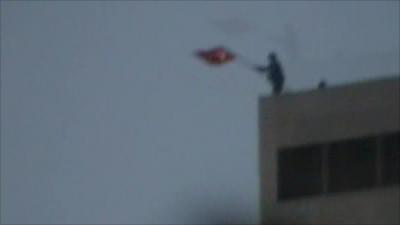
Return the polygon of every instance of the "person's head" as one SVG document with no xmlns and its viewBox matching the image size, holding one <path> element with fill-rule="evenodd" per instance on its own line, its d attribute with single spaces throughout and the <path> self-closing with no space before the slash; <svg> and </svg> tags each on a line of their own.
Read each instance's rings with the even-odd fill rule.
<svg viewBox="0 0 400 225">
<path fill-rule="evenodd" d="M 277 61 L 277 57 L 275 52 L 270 52 L 272 53 L 269 53 L 268 57 L 269 61 L 276 62 Z"/>
</svg>

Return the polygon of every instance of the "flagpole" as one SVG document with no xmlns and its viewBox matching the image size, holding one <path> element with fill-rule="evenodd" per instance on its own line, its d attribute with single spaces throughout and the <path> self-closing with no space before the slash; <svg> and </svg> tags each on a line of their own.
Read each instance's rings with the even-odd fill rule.
<svg viewBox="0 0 400 225">
<path fill-rule="evenodd" d="M 261 72 L 257 70 L 258 65 L 242 55 L 237 53 L 236 51 L 231 51 L 229 47 L 223 47 L 226 49 L 230 52 L 232 52 L 235 56 L 236 62 L 245 67 L 246 67 L 251 70 L 257 72 Z"/>
<path fill-rule="evenodd" d="M 236 54 L 236 58 L 238 63 L 248 68 L 253 69 L 254 69 L 256 65 L 249 60 L 238 54 Z"/>
<path fill-rule="evenodd" d="M 254 63 L 250 60 L 247 58 L 242 56 L 242 55 L 235 53 L 237 61 L 237 63 L 238 63 L 243 66 L 248 68 L 249 69 L 259 74 L 261 73 L 264 74 L 264 73 L 257 69 L 260 67 L 258 64 Z"/>
</svg>

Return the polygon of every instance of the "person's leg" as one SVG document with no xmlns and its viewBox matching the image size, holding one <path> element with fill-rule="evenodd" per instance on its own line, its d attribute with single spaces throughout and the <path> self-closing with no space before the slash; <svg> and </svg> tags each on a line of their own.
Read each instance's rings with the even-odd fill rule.
<svg viewBox="0 0 400 225">
<path fill-rule="evenodd" d="M 276 81 L 274 82 L 273 83 L 273 94 L 278 95 L 282 92 L 283 86 L 283 81 Z"/>
</svg>

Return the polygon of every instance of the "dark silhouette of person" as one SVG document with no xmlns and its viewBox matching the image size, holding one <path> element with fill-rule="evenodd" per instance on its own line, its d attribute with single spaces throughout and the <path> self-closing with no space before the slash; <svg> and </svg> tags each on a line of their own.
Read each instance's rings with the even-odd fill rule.
<svg viewBox="0 0 400 225">
<path fill-rule="evenodd" d="M 318 84 L 318 89 L 325 89 L 327 86 L 327 84 L 325 80 L 323 78 Z"/>
<path fill-rule="evenodd" d="M 274 95 L 278 95 L 282 92 L 284 84 L 285 79 L 284 77 L 284 73 L 281 65 L 276 55 L 276 53 L 272 52 L 268 55 L 268 58 L 269 62 L 268 66 L 260 67 L 256 67 L 256 69 L 260 72 L 267 72 L 267 78 L 271 84 L 273 89 L 273 93 Z"/>
<path fill-rule="evenodd" d="M 277 95 L 281 93 L 283 88 L 284 82 L 284 76 L 282 67 L 275 53 L 273 52 L 268 55 L 269 63 L 268 67 L 267 65 L 268 74 L 268 78 L 272 84 L 273 90 L 273 94 Z"/>
</svg>

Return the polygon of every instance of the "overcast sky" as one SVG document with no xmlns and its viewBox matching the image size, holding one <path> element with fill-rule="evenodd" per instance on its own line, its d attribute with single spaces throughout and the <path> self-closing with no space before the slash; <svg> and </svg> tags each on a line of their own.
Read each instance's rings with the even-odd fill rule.
<svg viewBox="0 0 400 225">
<path fill-rule="evenodd" d="M 214 223 L 220 218 L 235 215 L 243 222 L 258 223 L 258 199 L 259 195 L 258 158 L 257 102 L 259 95 L 269 95 L 271 89 L 264 79 L 239 63 L 232 63 L 219 68 L 210 67 L 193 57 L 194 50 L 223 44 L 253 63 L 265 63 L 268 52 L 276 50 L 286 71 L 287 81 L 286 92 L 315 88 L 320 79 L 326 79 L 329 86 L 399 74 L 399 1 L 220 1 L 216 2 L 208 1 L 35 1 L 1 1 L 1 189 L 1 224 L 50 224 L 93 223 L 166 224 Z"/>
</svg>

